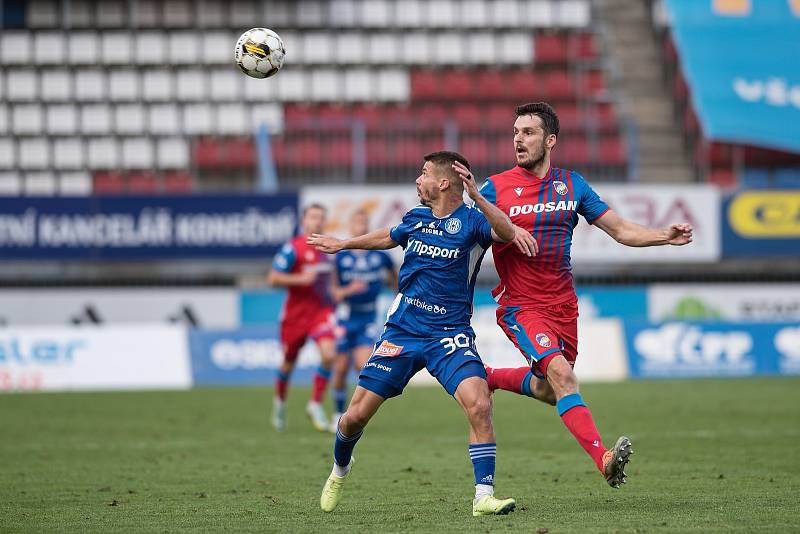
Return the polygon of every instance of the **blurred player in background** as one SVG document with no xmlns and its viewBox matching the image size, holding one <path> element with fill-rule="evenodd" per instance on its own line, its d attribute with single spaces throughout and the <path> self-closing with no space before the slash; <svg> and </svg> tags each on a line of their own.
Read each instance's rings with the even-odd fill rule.
<svg viewBox="0 0 800 534">
<path fill-rule="evenodd" d="M 347 375 L 352 363 L 355 370 L 360 371 L 371 355 L 374 342 L 381 335 L 377 319 L 377 301 L 383 286 L 397 287 L 397 273 L 390 255 L 381 250 L 343 250 L 336 254 L 331 294 L 337 305 L 337 318 L 343 332 L 337 345 L 338 354 L 335 362 L 332 389 L 335 412 L 331 422 L 331 431 L 335 433 L 339 418 L 344 411 L 347 395 Z M 350 224 L 350 234 L 354 237 L 366 234 L 369 230 L 368 213 L 361 208 L 352 214 Z"/>
<path fill-rule="evenodd" d="M 474 285 L 483 255 L 494 240 L 506 242 L 514 238 L 515 232 L 507 216 L 486 201 L 478 191 L 465 158 L 454 152 L 437 152 L 426 155 L 422 173 L 415 182 L 422 204 L 408 211 L 399 225 L 343 241 L 325 236 L 312 236 L 311 242 L 325 252 L 334 253 L 344 249 L 386 249 L 403 246 L 405 253 L 399 276 L 399 292 L 389 312 L 383 334 L 363 370 L 349 407 L 340 420 L 334 447 L 334 467 L 325 484 L 320 500 L 321 508 L 328 513 L 337 506 L 352 465 L 352 452 L 365 427 L 386 399 L 400 395 L 412 376 L 425 367 L 462 407 L 470 423 L 469 452 L 475 474 L 475 497 L 473 501 L 473 516 L 506 514 L 516 507 L 513 499 L 498 499 L 493 496 L 496 447 L 491 414 L 491 401 L 484 368 L 474 344 L 474 333 L 470 325 Z M 483 212 L 463 202 L 464 187 Z"/>
<path fill-rule="evenodd" d="M 550 156 L 559 136 L 559 122 L 556 112 L 547 103 L 533 103 L 517 107 L 514 128 L 514 144 L 517 166 L 491 177 L 481 187 L 482 194 L 511 218 L 517 232 L 531 233 L 538 243 L 540 253 L 530 258 L 508 244 L 494 244 L 493 253 L 500 283 L 492 292 L 499 305 L 497 312 L 498 324 L 531 365 L 514 369 L 486 369 L 490 390 L 502 389 L 530 396 L 555 406 L 564 424 L 591 457 L 610 486 L 618 488 L 625 480 L 624 468 L 632 451 L 630 440 L 622 435 L 611 450 L 605 449 L 590 412 L 578 391 L 578 383 L 573 368 L 578 352 L 577 318 L 578 311 L 570 260 L 570 245 L 579 214 L 622 244 L 634 247 L 662 245 L 684 245 L 692 241 L 692 226 L 686 223 L 676 224 L 660 230 L 646 228 L 621 218 L 596 194 L 579 173 L 551 167 Z"/>
<path fill-rule="evenodd" d="M 285 430 L 287 423 L 287 407 L 286 400 L 289 381 L 300 351 L 309 337 L 315 341 L 319 349 L 321 361 L 313 379 L 312 395 L 306 409 L 314 427 L 321 431 L 329 431 L 330 425 L 321 404 L 330 376 L 336 350 L 335 344 L 337 327 L 333 304 L 329 294 L 332 263 L 326 256 L 307 244 L 308 235 L 323 231 L 326 215 L 325 207 L 313 203 L 303 210 L 301 224 L 302 233 L 284 245 L 273 261 L 272 269 L 267 278 L 268 285 L 287 288 L 288 296 L 281 314 L 280 334 L 284 355 L 284 360 L 277 374 L 276 383 L 276 394 L 273 407 L 272 424 L 279 431 Z"/>
</svg>

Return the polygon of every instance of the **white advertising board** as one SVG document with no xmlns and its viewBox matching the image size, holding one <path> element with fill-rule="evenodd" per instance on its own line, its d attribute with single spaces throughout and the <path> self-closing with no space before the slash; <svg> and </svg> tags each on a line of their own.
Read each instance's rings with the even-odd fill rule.
<svg viewBox="0 0 800 534">
<path fill-rule="evenodd" d="M 19 327 L 0 330 L 0 391 L 37 391 L 144 389 L 185 389 L 191 386 L 191 372 L 186 328 L 177 326 L 159 325 L 91 327 Z"/>
<path fill-rule="evenodd" d="M 648 318 L 654 322 L 677 319 L 696 320 L 721 320 L 743 322 L 783 322 L 800 321 L 800 283 L 783 283 L 779 284 L 653 284 L 648 289 Z"/>
<path fill-rule="evenodd" d="M 221 329 L 238 327 L 240 323 L 240 309 L 238 292 L 234 289 L 222 288 L 164 288 L 146 289 L 137 288 L 103 289 L 37 289 L 29 288 L 0 290 L 0 321 L 5 326 L 48 324 L 82 324 L 99 322 L 103 324 L 134 323 L 160 323 L 195 324 L 200 327 Z"/>
</svg>

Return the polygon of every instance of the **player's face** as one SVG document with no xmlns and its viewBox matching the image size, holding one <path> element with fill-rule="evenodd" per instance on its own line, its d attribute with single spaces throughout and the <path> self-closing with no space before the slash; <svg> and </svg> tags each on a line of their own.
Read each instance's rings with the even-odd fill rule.
<svg viewBox="0 0 800 534">
<path fill-rule="evenodd" d="M 441 181 L 434 163 L 429 161 L 424 164 L 420 175 L 416 181 L 418 195 L 422 204 L 428 205 L 439 197 L 440 191 L 439 185 Z"/>
<path fill-rule="evenodd" d="M 547 153 L 555 141 L 555 136 L 551 135 L 546 137 L 541 117 L 533 115 L 522 115 L 517 118 L 514 124 L 514 145 L 517 164 L 525 169 L 532 170 L 544 161 Z"/>
<path fill-rule="evenodd" d="M 352 217 L 350 225 L 350 231 L 352 236 L 358 236 L 366 234 L 368 231 L 368 219 L 366 215 L 367 214 L 359 213 Z"/>
<path fill-rule="evenodd" d="M 313 233 L 322 233 L 325 223 L 326 213 L 324 210 L 317 208 L 309 208 L 303 217 L 302 223 L 304 234 L 309 235 Z"/>
</svg>

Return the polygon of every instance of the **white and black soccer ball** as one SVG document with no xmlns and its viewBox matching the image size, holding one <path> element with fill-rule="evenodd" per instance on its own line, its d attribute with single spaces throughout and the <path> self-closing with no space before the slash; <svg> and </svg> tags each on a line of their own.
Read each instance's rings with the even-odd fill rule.
<svg viewBox="0 0 800 534">
<path fill-rule="evenodd" d="M 271 30 L 264 28 L 252 28 L 241 35 L 236 44 L 235 53 L 235 60 L 240 69 L 249 76 L 261 79 L 273 76 L 282 68 L 285 56 L 285 49 L 283 41 L 278 34 Z"/>
</svg>

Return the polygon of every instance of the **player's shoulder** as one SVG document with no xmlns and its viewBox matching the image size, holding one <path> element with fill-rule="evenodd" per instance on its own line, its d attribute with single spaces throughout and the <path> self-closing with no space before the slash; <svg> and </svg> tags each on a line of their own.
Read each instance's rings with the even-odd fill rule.
<svg viewBox="0 0 800 534">
<path fill-rule="evenodd" d="M 431 216 L 432 212 L 431 208 L 423 204 L 419 204 L 414 206 L 407 211 L 402 220 L 406 221 L 421 219 Z"/>
<path fill-rule="evenodd" d="M 585 185 L 589 183 L 580 172 L 570 169 L 559 168 L 552 168 L 551 173 L 553 180 L 559 181 L 569 181 L 576 185 Z"/>
</svg>

